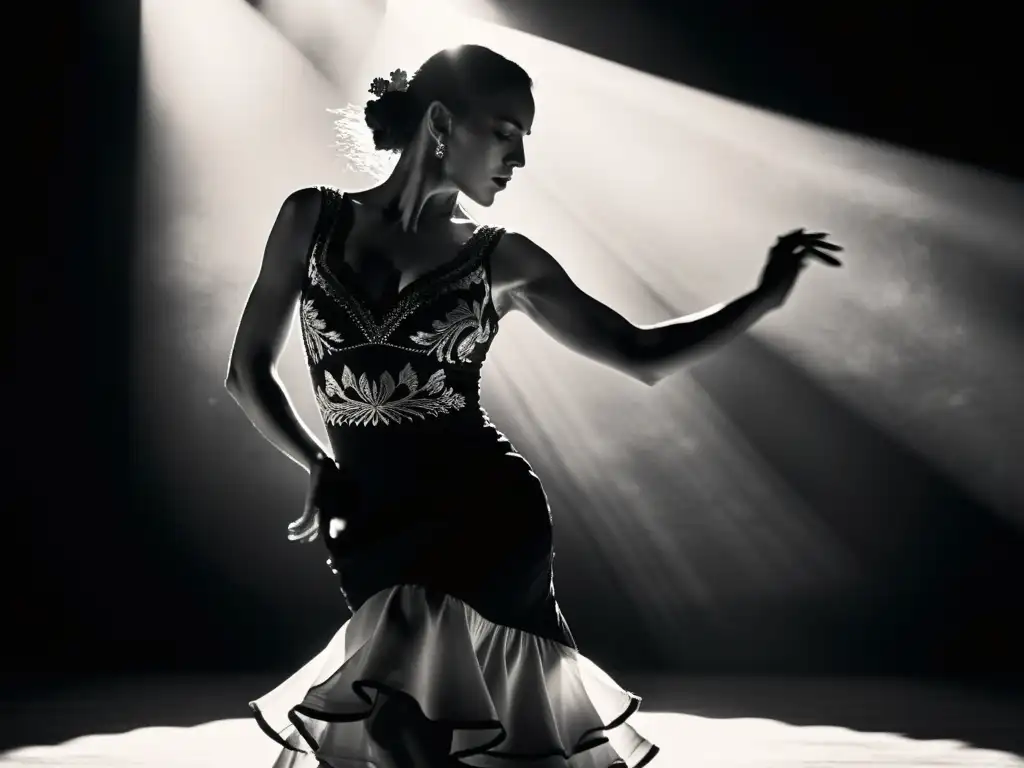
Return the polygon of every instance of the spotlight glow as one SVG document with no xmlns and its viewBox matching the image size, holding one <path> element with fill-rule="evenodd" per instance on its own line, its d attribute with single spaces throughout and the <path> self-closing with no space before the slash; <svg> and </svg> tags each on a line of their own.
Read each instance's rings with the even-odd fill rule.
<svg viewBox="0 0 1024 768">
<path fill-rule="evenodd" d="M 1024 421 L 1013 390 L 1024 377 L 1018 337 L 988 307 L 994 290 L 980 280 L 983 267 L 1021 280 L 1022 192 L 999 178 L 757 110 L 431 4 L 394 1 L 370 51 L 344 86 L 334 86 L 286 36 L 260 15 L 238 0 L 147 1 L 143 5 L 144 68 L 150 100 L 148 150 L 162 169 L 166 222 L 146 237 L 159 245 L 144 278 L 175 296 L 180 312 L 166 321 L 186 344 L 161 366 L 195 366 L 190 393 L 163 393 L 204 404 L 220 395 L 230 342 L 278 206 L 292 189 L 321 182 L 355 189 L 374 183 L 334 156 L 328 107 L 362 103 L 370 78 L 398 67 L 411 71 L 434 50 L 471 39 L 521 62 L 536 80 L 537 120 L 527 147 L 528 165 L 490 211 L 468 206 L 479 218 L 523 231 L 553 252 L 582 287 L 638 323 L 663 321 L 753 289 L 768 245 L 780 231 L 803 225 L 828 230 L 848 251 L 846 269 L 809 269 L 790 305 L 756 328 L 750 339 L 826 395 L 1024 525 L 1024 487 L 1010 457 L 1024 454 Z M 647 388 L 563 350 L 518 315 L 505 318 L 485 373 L 484 400 L 493 419 L 531 461 L 560 503 L 555 512 L 574 576 L 562 594 L 602 586 L 624 594 L 667 645 L 699 614 L 715 619 L 722 605 L 741 599 L 849 599 L 862 585 L 868 565 L 803 498 L 722 402 L 723 391 L 762 405 L 782 452 L 811 443 L 801 461 L 830 482 L 837 498 L 877 483 L 877 467 L 853 463 L 800 400 L 786 400 L 781 384 L 737 352 Z M 253 430 L 244 460 L 231 458 L 225 434 L 237 434 L 235 407 L 222 399 L 193 423 L 168 426 L 208 437 L 194 456 L 169 458 L 184 476 L 214 462 L 229 481 L 276 483 L 301 499 L 302 482 Z M 299 344 L 293 342 L 279 370 L 306 423 L 320 423 Z M 234 547 L 242 511 L 219 522 L 198 521 L 211 548 Z M 337 30 L 325 5 L 316 5 L 303 28 Z M 158 389 L 161 371 L 147 378 Z"/>
</svg>

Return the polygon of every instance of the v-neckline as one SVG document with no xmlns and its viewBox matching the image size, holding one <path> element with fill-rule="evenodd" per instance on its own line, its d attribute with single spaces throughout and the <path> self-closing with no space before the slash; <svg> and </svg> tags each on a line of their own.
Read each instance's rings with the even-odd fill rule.
<svg viewBox="0 0 1024 768">
<path fill-rule="evenodd" d="M 473 247 L 486 226 L 479 223 L 472 233 L 458 248 L 453 257 L 436 265 L 398 289 L 394 295 L 385 295 L 378 299 L 373 298 L 359 281 L 355 272 L 344 258 L 344 250 L 354 223 L 354 206 L 362 204 L 352 198 L 346 191 L 340 197 L 350 205 L 349 213 L 351 217 L 343 235 L 339 263 L 342 268 L 337 274 L 326 265 L 327 248 L 321 254 L 321 265 L 327 273 L 349 296 L 368 309 L 377 321 L 387 324 L 389 315 L 401 309 L 410 296 L 423 286 L 442 275 L 454 272 L 462 267 L 474 256 Z"/>
</svg>

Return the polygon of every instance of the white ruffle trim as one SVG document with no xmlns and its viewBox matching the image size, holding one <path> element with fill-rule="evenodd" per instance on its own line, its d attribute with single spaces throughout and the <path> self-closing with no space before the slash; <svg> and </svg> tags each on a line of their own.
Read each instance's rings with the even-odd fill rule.
<svg viewBox="0 0 1024 768">
<path fill-rule="evenodd" d="M 641 698 L 620 688 L 606 673 L 576 650 L 557 642 L 488 621 L 461 600 L 417 586 L 403 585 L 383 590 L 366 601 L 317 656 L 277 688 L 249 704 L 263 729 L 285 747 L 274 768 L 304 768 L 322 763 L 335 768 L 389 768 L 389 758 L 368 735 L 367 721 L 380 701 L 396 690 L 414 698 L 426 717 L 453 729 L 450 753 L 463 765 L 479 768 L 640 768 L 652 759 L 659 749 L 636 732 L 626 721 L 638 709 Z"/>
</svg>

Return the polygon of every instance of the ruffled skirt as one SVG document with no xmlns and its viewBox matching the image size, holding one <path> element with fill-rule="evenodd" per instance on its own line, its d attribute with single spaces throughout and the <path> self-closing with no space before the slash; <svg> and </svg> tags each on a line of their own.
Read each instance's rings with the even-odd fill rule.
<svg viewBox="0 0 1024 768">
<path fill-rule="evenodd" d="M 640 698 L 620 688 L 606 673 L 576 650 L 557 641 L 488 621 L 463 601 L 442 592 L 412 585 L 401 585 L 382 590 L 365 601 L 317 656 L 275 689 L 249 704 L 262 729 L 284 747 L 274 768 L 399 768 L 392 749 L 385 745 L 371 723 L 390 698 L 416 704 L 416 716 L 441 733 L 448 750 L 440 765 L 509 768 L 641 768 L 659 751 L 626 722 L 640 706 Z"/>
</svg>

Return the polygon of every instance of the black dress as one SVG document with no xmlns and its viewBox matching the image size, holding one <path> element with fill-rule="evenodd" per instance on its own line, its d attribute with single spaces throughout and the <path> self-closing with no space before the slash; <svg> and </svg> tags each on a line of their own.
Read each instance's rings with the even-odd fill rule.
<svg viewBox="0 0 1024 768">
<path fill-rule="evenodd" d="M 367 720 L 387 696 L 410 696 L 427 719 L 451 729 L 450 755 L 465 766 L 602 768 L 645 765 L 658 750 L 625 722 L 641 703 L 580 653 L 556 602 L 553 581 L 552 521 L 544 489 L 529 465 L 489 421 L 478 400 L 481 367 L 499 326 L 490 295 L 489 257 L 504 230 L 480 225 L 454 258 L 411 283 L 386 305 L 366 294 L 341 256 L 356 204 L 345 195 L 323 187 L 321 211 L 308 256 L 308 269 L 300 300 L 301 331 L 316 398 L 335 454 L 344 457 L 344 471 L 333 474 L 322 486 L 320 530 L 352 615 L 321 653 L 279 687 L 250 704 L 263 730 L 285 747 L 276 765 L 386 768 L 389 757 L 367 730 Z"/>
</svg>

